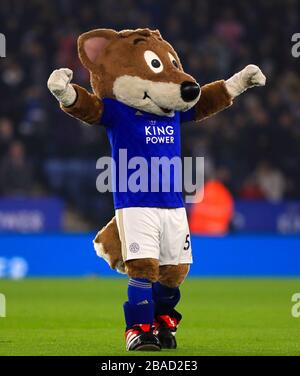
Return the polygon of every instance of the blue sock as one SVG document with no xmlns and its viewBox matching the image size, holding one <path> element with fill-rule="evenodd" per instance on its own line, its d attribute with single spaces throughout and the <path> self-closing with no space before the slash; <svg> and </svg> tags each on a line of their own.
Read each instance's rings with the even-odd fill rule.
<svg viewBox="0 0 300 376">
<path fill-rule="evenodd" d="M 136 278 L 131 278 L 128 283 L 128 301 L 124 305 L 124 312 L 126 324 L 127 329 L 131 327 L 136 324 L 148 324 L 152 326 L 154 318 L 154 307 L 152 295 L 152 285 L 149 280 Z"/>
<path fill-rule="evenodd" d="M 153 290 L 153 298 L 155 306 L 155 315 L 169 315 L 174 308 L 176 306 L 180 299 L 180 291 L 178 287 L 176 288 L 170 288 L 161 284 L 157 282 L 153 284 L 152 292 Z"/>
</svg>

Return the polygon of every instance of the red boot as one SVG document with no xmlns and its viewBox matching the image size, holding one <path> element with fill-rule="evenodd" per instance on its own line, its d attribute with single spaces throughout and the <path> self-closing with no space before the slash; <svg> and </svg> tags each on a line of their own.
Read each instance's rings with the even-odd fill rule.
<svg viewBox="0 0 300 376">
<path fill-rule="evenodd" d="M 153 332 L 153 328 L 148 324 L 138 324 L 125 331 L 126 349 L 128 351 L 161 351 L 161 345 L 159 340 L 157 336 Z"/>
<path fill-rule="evenodd" d="M 155 326 L 154 333 L 158 338 L 161 344 L 162 348 L 169 349 L 176 349 L 177 345 L 175 336 L 179 323 L 182 319 L 182 315 L 173 309 L 169 315 L 157 315 L 155 318 Z"/>
</svg>

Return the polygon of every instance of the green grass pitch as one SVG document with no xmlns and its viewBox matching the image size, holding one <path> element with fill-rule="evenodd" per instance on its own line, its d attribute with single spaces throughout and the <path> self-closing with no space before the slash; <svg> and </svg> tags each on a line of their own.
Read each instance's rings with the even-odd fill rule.
<svg viewBox="0 0 300 376">
<path fill-rule="evenodd" d="M 126 281 L 122 279 L 98 279 L 31 279 L 19 281 L 0 280 L 0 292 L 5 294 L 7 302 L 7 318 L 0 318 L 0 355 L 144 355 L 144 353 L 126 353 L 124 349 L 122 305 L 126 295 Z M 236 279 L 188 279 L 182 287 L 182 301 L 178 308 L 183 314 L 183 320 L 177 334 L 178 349 L 171 351 L 165 350 L 154 355 L 300 355 L 300 319 L 293 318 L 291 314 L 291 298 L 293 294 L 300 291 L 300 280 Z"/>
</svg>

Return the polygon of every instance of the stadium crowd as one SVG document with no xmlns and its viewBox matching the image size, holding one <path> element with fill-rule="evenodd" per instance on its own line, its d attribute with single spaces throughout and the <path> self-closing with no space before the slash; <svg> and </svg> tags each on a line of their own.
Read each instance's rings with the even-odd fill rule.
<svg viewBox="0 0 300 376">
<path fill-rule="evenodd" d="M 291 52 L 291 36 L 299 30 L 300 18 L 299 0 L 216 1 L 176 0 L 171 1 L 133 0 L 90 0 L 86 2 L 67 0 L 29 0 L 22 2 L 15 0 L 1 0 L 0 11 L 0 32 L 5 34 L 7 39 L 7 57 L 0 60 L 0 195 L 60 195 L 92 223 L 103 223 L 110 217 L 112 209 L 111 195 L 107 193 L 107 199 L 97 193 L 95 186 L 96 175 L 95 161 L 103 155 L 109 155 L 109 148 L 104 130 L 99 127 L 89 128 L 78 123 L 61 112 L 56 102 L 47 89 L 46 81 L 54 68 L 69 67 L 74 71 L 74 81 L 89 88 L 89 77 L 77 58 L 76 39 L 79 34 L 92 28 L 109 27 L 118 29 L 143 27 L 158 28 L 164 37 L 174 45 L 182 59 L 185 69 L 196 77 L 201 84 L 228 77 L 250 63 L 258 64 L 268 77 L 268 86 L 263 89 L 255 89 L 238 99 L 232 108 L 198 126 L 188 125 L 182 129 L 183 155 L 205 156 L 206 172 L 209 176 L 216 176 L 228 186 L 235 197 L 247 199 L 265 199 L 274 201 L 286 198 L 300 198 L 300 92 L 299 59 L 293 58 Z"/>
</svg>

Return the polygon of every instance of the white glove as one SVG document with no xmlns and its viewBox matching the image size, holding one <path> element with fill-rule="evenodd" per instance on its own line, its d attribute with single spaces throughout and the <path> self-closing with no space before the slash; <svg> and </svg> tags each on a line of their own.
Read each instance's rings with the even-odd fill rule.
<svg viewBox="0 0 300 376">
<path fill-rule="evenodd" d="M 50 76 L 48 80 L 47 86 L 51 92 L 61 104 L 67 107 L 72 105 L 75 103 L 77 96 L 76 92 L 74 88 L 70 83 L 73 77 L 73 71 L 67 68 L 61 68 L 63 69 L 54 70 Z"/>
<path fill-rule="evenodd" d="M 245 91 L 249 88 L 256 86 L 265 86 L 266 82 L 266 78 L 258 66 L 254 65 L 248 65 L 241 71 L 233 76 L 225 82 L 227 90 L 233 99 Z"/>
</svg>

